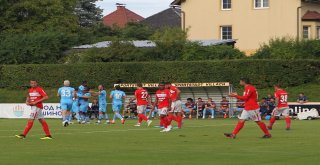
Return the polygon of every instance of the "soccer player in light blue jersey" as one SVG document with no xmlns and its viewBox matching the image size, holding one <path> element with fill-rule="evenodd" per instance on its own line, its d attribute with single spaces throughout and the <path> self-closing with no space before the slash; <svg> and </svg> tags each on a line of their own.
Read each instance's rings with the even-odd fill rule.
<svg viewBox="0 0 320 165">
<path fill-rule="evenodd" d="M 105 90 L 103 85 L 99 85 L 98 88 L 99 92 L 96 92 L 95 95 L 97 95 L 99 98 L 99 115 L 98 119 L 97 124 L 100 124 L 102 119 L 105 118 L 106 120 L 106 124 L 109 124 L 110 123 L 107 112 L 107 97 L 106 99 L 107 94 Z"/>
<path fill-rule="evenodd" d="M 87 87 L 86 86 L 82 93 L 81 95 L 79 92 L 79 104 L 80 108 L 79 111 L 81 123 L 84 124 L 88 123 L 89 125 L 90 121 L 89 123 L 89 118 L 87 114 L 89 105 L 89 98 L 91 97 L 91 93 L 89 91 L 91 90 Z"/>
<path fill-rule="evenodd" d="M 62 118 L 63 122 L 62 123 L 64 127 L 67 127 L 69 124 L 69 117 L 71 114 L 70 110 L 71 110 L 73 102 L 73 98 L 75 95 L 75 89 L 71 87 L 70 86 L 70 82 L 69 80 L 65 80 L 64 82 L 64 86 L 58 89 L 58 93 L 57 96 L 60 97 L 60 104 L 62 111 Z"/>
<path fill-rule="evenodd" d="M 75 114 L 75 118 L 77 119 L 77 122 L 80 122 L 80 118 L 79 111 L 80 107 L 79 106 L 79 96 L 80 96 L 78 92 L 78 90 L 76 87 L 75 91 L 76 95 L 73 100 L 73 104 L 72 107 L 71 112 Z M 71 118 L 68 120 L 71 121 L 72 119 L 72 115 Z"/>
<path fill-rule="evenodd" d="M 83 92 L 87 86 L 87 81 L 86 80 L 84 81 L 83 82 L 78 88 L 78 92 L 81 94 L 83 94 Z"/>
<path fill-rule="evenodd" d="M 122 108 L 123 100 L 125 99 L 126 95 L 123 91 L 120 90 L 120 86 L 118 85 L 116 85 L 115 88 L 115 90 L 111 91 L 110 95 L 110 99 L 112 99 L 112 107 L 114 114 L 113 119 L 111 123 L 114 124 L 115 124 L 115 119 L 117 118 L 121 119 L 121 123 L 124 124 L 125 120 L 120 114 L 121 108 Z"/>
</svg>

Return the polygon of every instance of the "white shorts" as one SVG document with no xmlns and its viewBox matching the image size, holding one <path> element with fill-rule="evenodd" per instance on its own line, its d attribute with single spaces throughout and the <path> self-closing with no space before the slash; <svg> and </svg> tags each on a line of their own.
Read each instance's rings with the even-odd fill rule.
<svg viewBox="0 0 320 165">
<path fill-rule="evenodd" d="M 147 106 L 148 105 L 141 105 L 137 106 L 137 112 L 138 114 L 142 114 L 145 113 Z"/>
<path fill-rule="evenodd" d="M 168 108 L 160 108 L 162 109 L 158 109 L 159 113 L 159 115 L 167 115 L 168 112 Z"/>
<path fill-rule="evenodd" d="M 280 116 L 282 114 L 284 116 L 288 116 L 289 114 L 289 107 L 283 107 L 281 108 L 275 108 L 272 113 L 272 115 L 276 116 Z"/>
<path fill-rule="evenodd" d="M 171 108 L 171 112 L 176 112 L 177 113 L 182 112 L 182 104 L 181 100 L 177 100 L 173 102 L 172 101 Z"/>
<path fill-rule="evenodd" d="M 239 118 L 239 119 L 244 120 L 250 120 L 248 119 L 255 121 L 261 121 L 260 110 L 261 109 L 255 109 L 257 110 L 253 110 L 247 111 L 249 110 L 243 110 L 240 117 Z"/>
<path fill-rule="evenodd" d="M 37 119 L 43 119 L 44 117 L 42 111 L 43 110 L 35 106 L 31 106 L 31 112 L 29 118 L 30 119 L 34 119 L 32 120 Z"/>
</svg>

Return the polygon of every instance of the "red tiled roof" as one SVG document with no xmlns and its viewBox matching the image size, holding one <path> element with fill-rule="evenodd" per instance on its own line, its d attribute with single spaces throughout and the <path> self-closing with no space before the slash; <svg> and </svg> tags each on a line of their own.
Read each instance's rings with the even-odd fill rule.
<svg viewBox="0 0 320 165">
<path fill-rule="evenodd" d="M 144 19 L 143 17 L 125 8 L 125 6 L 117 6 L 117 10 L 104 17 L 103 16 L 103 21 L 104 25 L 108 26 L 112 26 L 115 25 L 122 28 L 123 27 L 124 27 L 130 22 L 138 22 Z"/>
<path fill-rule="evenodd" d="M 302 18 L 302 20 L 319 20 L 320 22 L 320 13 L 319 13 L 316 11 L 307 11 Z"/>
</svg>

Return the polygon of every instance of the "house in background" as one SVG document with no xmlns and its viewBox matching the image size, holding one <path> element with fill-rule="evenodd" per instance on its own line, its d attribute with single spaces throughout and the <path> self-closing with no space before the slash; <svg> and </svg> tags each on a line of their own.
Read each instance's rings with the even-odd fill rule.
<svg viewBox="0 0 320 165">
<path fill-rule="evenodd" d="M 117 3 L 117 10 L 103 17 L 103 21 L 104 25 L 112 27 L 112 26 L 116 26 L 121 28 L 125 27 L 128 23 L 133 22 L 139 22 L 143 20 L 144 18 L 141 16 L 127 9 L 124 4 L 121 4 Z"/>
<path fill-rule="evenodd" d="M 230 39 L 237 39 L 237 47 L 248 54 L 252 54 L 258 49 L 261 44 L 266 43 L 272 38 L 279 37 L 293 37 L 301 39 L 320 39 L 320 0 L 174 0 L 171 5 L 177 5 L 181 7 L 183 13 L 182 17 L 185 22 L 181 22 L 190 30 L 188 35 L 190 40 Z"/>
<path fill-rule="evenodd" d="M 165 27 L 181 27 L 181 10 L 176 8 L 170 8 L 165 10 L 151 16 L 140 22 L 153 28 L 158 29 Z"/>
</svg>

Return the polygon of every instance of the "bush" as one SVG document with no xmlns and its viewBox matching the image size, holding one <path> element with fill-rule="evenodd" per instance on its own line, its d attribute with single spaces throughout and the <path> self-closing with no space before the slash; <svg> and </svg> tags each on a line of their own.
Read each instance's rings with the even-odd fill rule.
<svg viewBox="0 0 320 165">
<path fill-rule="evenodd" d="M 51 63 L 55 63 L 64 56 L 63 52 L 68 49 L 70 45 L 76 41 L 76 36 L 69 34 L 60 33 L 52 32 L 36 32 L 38 33 L 4 35 L 0 37 L 1 40 L 0 45 L 0 64 L 27 64 L 34 63 L 32 64 Z"/>
<path fill-rule="evenodd" d="M 68 65 L 62 64 L 52 65 L 54 64 L 40 65 L 9 65 L 0 67 L 0 87 L 7 88 L 17 88 L 28 84 L 29 78 L 36 78 L 43 87 L 59 87 L 64 79 L 68 79 L 74 84 L 79 84 L 84 80 L 88 80 L 91 87 L 94 87 L 101 83 L 111 88 L 113 84 L 120 80 L 125 83 L 169 81 L 174 82 L 230 82 L 238 86 L 238 80 L 243 76 L 248 77 L 259 87 L 269 87 L 276 83 L 285 86 L 297 86 L 306 83 L 319 81 L 320 73 L 320 61 L 316 60 L 294 60 L 290 61 L 286 60 L 221 60 L 219 61 L 203 61 L 185 62 L 181 61 L 171 62 L 140 62 L 108 63 L 91 63 Z"/>
<path fill-rule="evenodd" d="M 320 57 L 320 40 L 298 40 L 290 38 L 274 38 L 276 39 L 271 39 L 268 44 L 266 44 L 262 45 L 254 55 L 253 58 L 258 59 L 319 59 Z"/>
</svg>

